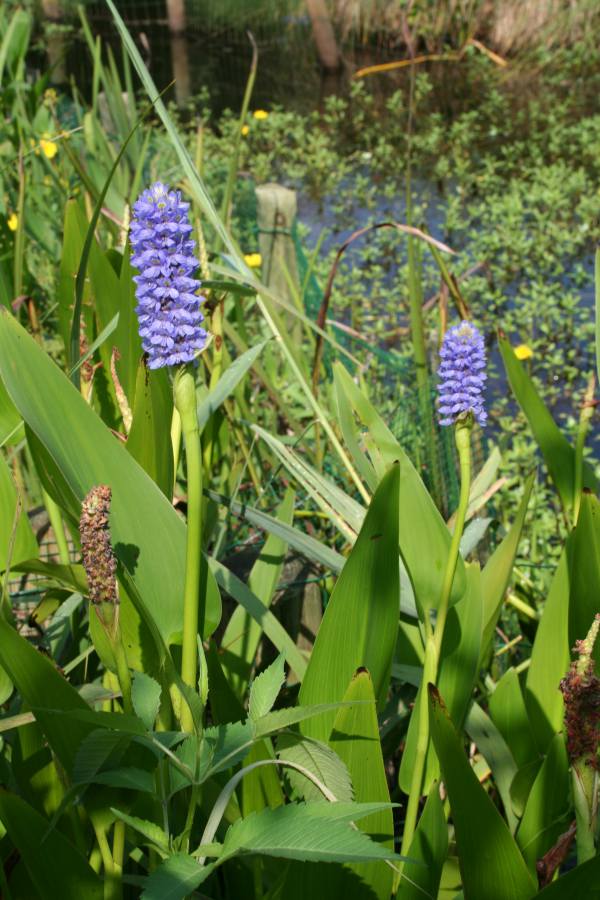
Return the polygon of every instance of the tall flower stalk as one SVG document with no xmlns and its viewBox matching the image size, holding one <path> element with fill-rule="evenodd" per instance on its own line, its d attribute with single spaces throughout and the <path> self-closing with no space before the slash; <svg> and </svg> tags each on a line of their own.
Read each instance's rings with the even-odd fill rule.
<svg viewBox="0 0 600 900">
<path fill-rule="evenodd" d="M 189 203 L 182 200 L 180 192 L 173 191 L 159 181 L 142 194 L 134 206 L 130 235 L 133 252 L 131 261 L 140 273 L 135 277 L 139 331 L 149 368 L 177 367 L 174 376 L 174 399 L 186 450 L 188 507 L 182 651 L 182 680 L 196 691 L 198 671 L 198 648 L 197 643 L 200 597 L 200 574 L 202 543 L 202 458 L 196 407 L 196 393 L 194 359 L 207 345 L 207 334 L 202 325 L 200 282 L 195 276 L 199 267 L 189 219 Z M 191 732 L 194 726 L 191 712 L 184 702 L 181 712 L 181 727 Z M 179 446 L 178 423 L 173 436 L 174 450 Z"/>
<path fill-rule="evenodd" d="M 423 678 L 417 700 L 418 730 L 414 765 L 411 780 L 401 852 L 407 856 L 415 832 L 426 758 L 429 742 L 428 683 L 437 683 L 440 656 L 452 589 L 460 552 L 460 544 L 467 512 L 471 485 L 471 435 L 474 422 L 484 426 L 487 418 L 484 404 L 483 391 L 486 379 L 485 368 L 486 364 L 483 338 L 471 323 L 464 322 L 447 331 L 440 353 L 441 361 L 438 371 L 438 408 L 441 425 L 454 427 L 460 470 L 460 493 L 453 532 L 434 624 L 430 621 L 429 610 L 425 611 L 425 652 Z"/>
</svg>

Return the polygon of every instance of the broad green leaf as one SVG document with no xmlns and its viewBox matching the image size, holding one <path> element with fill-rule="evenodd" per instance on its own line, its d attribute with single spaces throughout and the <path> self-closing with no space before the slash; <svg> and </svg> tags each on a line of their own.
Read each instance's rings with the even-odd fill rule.
<svg viewBox="0 0 600 900">
<path fill-rule="evenodd" d="M 136 714 L 142 720 L 149 731 L 153 729 L 156 718 L 159 710 L 161 697 L 161 687 L 153 678 L 141 672 L 135 672 L 132 684 L 132 702 Z"/>
<path fill-rule="evenodd" d="M 569 766 L 563 734 L 556 734 L 550 744 L 548 752 L 530 791 L 516 836 L 517 842 L 533 876 L 536 876 L 536 862 L 551 848 L 562 833 L 568 829 L 570 810 L 570 789 Z"/>
<path fill-rule="evenodd" d="M 49 828 L 49 822 L 20 798 L 5 791 L 0 791 L 0 818 L 11 840 L 24 862 L 28 872 L 41 900 L 80 900 L 84 897 L 88 900 L 102 900 L 104 895 L 102 882 L 76 847 L 58 830 Z"/>
<path fill-rule="evenodd" d="M 355 383 L 341 363 L 335 363 L 335 368 L 338 390 L 343 389 L 354 411 L 368 431 L 367 441 L 372 462 L 380 478 L 393 462 L 397 462 L 400 468 L 399 539 L 400 552 L 409 574 L 418 605 L 422 609 L 436 609 L 440 598 L 446 562 L 450 547 L 451 535 L 425 486 L 405 453 L 364 394 Z M 458 601 L 465 589 L 465 573 L 462 558 L 459 558 L 450 600 L 451 605 Z M 427 546 L 427 553 L 422 552 Z"/>
<path fill-rule="evenodd" d="M 344 696 L 344 701 L 353 704 L 338 710 L 329 741 L 330 746 L 346 766 L 350 774 L 354 791 L 354 798 L 357 802 L 378 801 L 388 803 L 390 799 L 381 747 L 374 692 L 369 672 L 363 669 L 355 674 Z M 354 864 L 352 868 L 370 890 L 379 900 L 389 900 L 392 887 L 393 871 L 387 864 L 377 862 L 371 863 Z M 392 811 L 389 807 L 361 820 L 360 829 L 378 842 L 390 849 L 394 849 L 394 825 Z"/>
<path fill-rule="evenodd" d="M 96 784 L 104 785 L 116 788 L 133 790 L 137 792 L 155 794 L 156 790 L 156 785 L 154 775 L 146 770 L 133 767 L 121 767 L 123 768 L 100 772 L 93 777 L 92 781 Z"/>
<path fill-rule="evenodd" d="M 518 675 L 514 668 L 510 668 L 504 674 L 497 684 L 489 700 L 489 713 L 492 720 L 504 738 L 519 768 L 538 759 L 538 753 L 526 706 L 524 700 Z"/>
<path fill-rule="evenodd" d="M 250 687 L 249 706 L 249 714 L 251 719 L 255 721 L 270 712 L 285 681 L 285 672 L 284 668 L 285 658 L 281 652 L 274 662 L 263 672 L 254 679 Z"/>
<path fill-rule="evenodd" d="M 7 393 L 2 381 L 0 380 L 0 446 L 9 445 L 14 445 L 23 439 L 23 424 L 22 419 Z"/>
<path fill-rule="evenodd" d="M 235 359 L 222 374 L 215 388 L 199 402 L 197 411 L 200 431 L 204 427 L 212 415 L 232 393 L 259 356 L 268 341 L 262 341 L 245 352 Z"/>
<path fill-rule="evenodd" d="M 94 726 L 80 721 L 74 721 L 66 729 L 64 720 L 50 714 L 50 709 L 69 711 L 91 711 L 86 703 L 47 657 L 38 652 L 30 643 L 23 638 L 0 615 L 0 663 L 8 674 L 19 692 L 25 704 L 32 710 L 52 749 L 67 772 L 71 771 L 79 745 Z"/>
<path fill-rule="evenodd" d="M 531 379 L 506 338 L 501 337 L 498 342 L 509 381 L 518 402 L 526 416 L 544 458 L 547 468 L 559 494 L 563 507 L 570 512 L 573 503 L 574 489 L 575 451 L 558 427 L 539 395 Z M 592 469 L 588 463 L 584 463 L 583 472 L 583 485 L 595 491 L 599 488 Z"/>
<path fill-rule="evenodd" d="M 225 630 L 221 643 L 222 661 L 232 688 L 240 698 L 244 696 L 262 633 L 260 626 L 246 611 L 242 606 L 238 606 L 234 611 Z M 248 581 L 248 588 L 255 594 L 265 607 L 269 607 L 280 578 L 286 551 L 286 543 L 280 537 L 270 534 L 252 568 Z M 277 518 L 291 526 L 294 506 L 294 492 L 290 489 L 286 493 L 283 501 L 277 511 Z"/>
<path fill-rule="evenodd" d="M 563 553 L 556 569 L 537 630 L 531 654 L 531 661 L 526 678 L 525 699 L 529 717 L 539 750 L 544 753 L 553 735 L 562 728 L 563 716 L 563 698 L 557 686 L 566 673 L 570 662 L 569 623 L 569 575 L 567 554 Z"/>
<path fill-rule="evenodd" d="M 114 342 L 119 354 L 115 364 L 120 383 L 132 409 L 134 405 L 138 366 L 142 356 L 142 349 L 135 309 L 136 304 L 135 291 L 136 286 L 133 277 L 136 271 L 131 267 L 129 248 L 127 248 L 123 256 L 119 278 L 119 315 L 117 328 L 114 335 Z"/>
<path fill-rule="evenodd" d="M 582 498 L 578 521 L 567 542 L 567 551 L 570 593 L 569 600 L 569 645 L 573 647 L 576 641 L 584 639 L 599 609 L 600 585 L 600 503 L 594 495 L 584 491 Z M 594 653 L 595 661 L 600 662 L 600 642 L 596 642 Z"/>
<path fill-rule="evenodd" d="M 157 848 L 164 854 L 168 851 L 168 839 L 163 829 L 153 822 L 126 814 L 116 809 L 111 809 L 115 816 L 131 828 L 143 836 L 149 844 Z"/>
<path fill-rule="evenodd" d="M 10 316 L 0 315 L 0 373 L 13 401 L 67 483 L 72 493 L 80 503 L 92 486 L 104 483 L 112 487 L 111 534 L 116 554 L 148 610 L 163 640 L 167 645 L 180 635 L 183 627 L 183 582 L 185 567 L 185 526 L 167 499 L 104 425 L 79 393 L 51 360 Z M 207 636 L 216 626 L 220 617 L 220 598 L 211 573 L 203 566 L 205 580 L 202 615 L 203 634 Z M 147 647 L 150 658 L 154 655 L 154 647 Z"/>
<path fill-rule="evenodd" d="M 504 807 L 504 811 L 511 833 L 515 832 L 518 822 L 512 807 L 510 789 L 517 772 L 517 766 L 510 750 L 502 735 L 489 717 L 477 703 L 473 701 L 465 723 L 465 730 L 470 739 L 474 742 L 490 768 L 494 779 L 494 783 L 500 795 Z"/>
<path fill-rule="evenodd" d="M 361 446 L 361 438 L 347 394 L 344 388 L 344 382 L 345 376 L 349 377 L 344 365 L 333 365 L 335 396 L 337 407 L 337 415 L 346 446 L 350 453 L 359 473 L 365 481 L 371 491 L 376 490 L 379 478 L 373 466 Z"/>
<path fill-rule="evenodd" d="M 39 554 L 39 548 L 31 527 L 26 511 L 23 507 L 23 501 L 19 504 L 17 493 L 7 464 L 4 458 L 0 453 L 0 572 L 5 570 L 8 566 L 29 559 Z"/>
<path fill-rule="evenodd" d="M 510 529 L 502 541 L 497 547 L 482 571 L 482 599 L 484 606 L 481 651 L 482 656 L 486 653 L 491 643 L 506 591 L 509 584 L 530 497 L 536 474 L 532 473 L 527 480 L 521 502 L 513 523 Z"/>
<path fill-rule="evenodd" d="M 323 742 L 290 733 L 284 733 L 277 739 L 277 752 L 280 758 L 300 765 L 309 771 L 326 787 L 332 792 L 338 801 L 349 801 L 353 799 L 353 789 L 350 775 L 345 764 L 333 749 Z M 296 795 L 310 802 L 323 801 L 323 795 L 319 788 L 300 773 L 290 768 L 284 772 Z M 389 802 L 389 797 L 385 799 Z"/>
<path fill-rule="evenodd" d="M 448 828 L 440 795 L 439 784 L 435 781 L 431 788 L 408 853 L 410 862 L 405 863 L 402 869 L 400 884 L 396 896 L 396 900 L 420 900 L 438 897 L 442 870 L 448 851 Z"/>
<path fill-rule="evenodd" d="M 439 691 L 445 697 L 449 714 L 455 727 L 461 730 L 479 671 L 478 662 L 480 654 L 482 626 L 482 613 L 483 605 L 479 564 L 467 564 L 466 569 L 466 589 L 462 599 L 448 611 L 440 655 L 438 682 Z M 425 688 L 421 683 L 413 709 L 404 750 L 401 761 L 399 783 L 402 790 L 409 794 L 418 738 L 420 692 Z M 431 742 L 428 749 L 422 793 L 428 794 L 433 782 L 439 779 L 439 765 Z"/>
<path fill-rule="evenodd" d="M 332 593 L 321 624 L 299 694 L 299 702 L 304 705 L 342 700 L 348 685 L 357 669 L 365 666 L 371 674 L 376 697 L 382 703 L 387 691 L 398 626 L 399 610 L 398 523 L 399 466 L 394 465 L 383 479 L 371 503 L 359 535 Z M 336 715 L 332 713 L 309 721 L 303 727 L 304 734 L 327 741 Z"/>
<path fill-rule="evenodd" d="M 492 897 L 496 900 L 528 900 L 537 893 L 536 883 L 529 873 L 516 844 L 498 810 L 480 783 L 465 754 L 462 742 L 450 720 L 437 690 L 430 685 L 430 720 L 431 732 L 449 796 L 452 818 L 454 825 L 464 892 L 466 897 L 479 898 Z"/>
<path fill-rule="evenodd" d="M 173 452 L 171 438 L 171 422 L 173 410 L 173 393 L 166 369 L 149 370 L 142 359 L 138 368 L 131 428 L 126 445 L 128 451 L 170 500 L 173 492 Z"/>
</svg>

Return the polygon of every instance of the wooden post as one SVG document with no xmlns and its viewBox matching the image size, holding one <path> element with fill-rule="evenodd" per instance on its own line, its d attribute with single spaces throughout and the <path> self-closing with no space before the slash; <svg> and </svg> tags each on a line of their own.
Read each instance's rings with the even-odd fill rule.
<svg viewBox="0 0 600 900">
<path fill-rule="evenodd" d="M 43 15 L 48 19 L 55 21 L 60 20 L 62 16 L 61 0 L 42 0 L 41 4 Z"/>
<path fill-rule="evenodd" d="M 290 305 L 295 306 L 297 301 L 289 284 L 289 279 L 294 284 L 299 285 L 296 253 L 292 233 L 297 211 L 297 203 L 296 192 L 278 184 L 270 183 L 256 187 L 257 207 L 257 216 L 259 232 L 259 247 L 262 260 L 262 277 L 267 286 Z M 301 327 L 298 319 L 290 314 L 286 318 L 293 332 L 294 336 L 300 338 Z"/>
<path fill-rule="evenodd" d="M 169 28 L 172 34 L 178 35 L 184 33 L 186 26 L 185 0 L 166 0 Z"/>
<path fill-rule="evenodd" d="M 191 94 L 190 68 L 189 65 L 189 50 L 187 40 L 185 36 L 181 34 L 171 34 L 171 43 L 172 69 L 173 72 L 175 96 L 177 105 L 181 107 L 185 105 L 189 99 Z"/>
<path fill-rule="evenodd" d="M 313 34 L 320 62 L 324 69 L 331 72 L 340 69 L 341 58 L 337 44 L 333 27 L 327 8 L 325 0 L 306 0 L 307 9 L 312 25 Z"/>
</svg>

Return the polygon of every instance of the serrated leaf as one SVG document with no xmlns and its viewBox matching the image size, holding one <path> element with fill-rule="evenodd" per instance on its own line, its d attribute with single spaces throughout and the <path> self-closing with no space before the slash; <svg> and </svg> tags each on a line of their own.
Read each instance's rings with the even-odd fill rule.
<svg viewBox="0 0 600 900">
<path fill-rule="evenodd" d="M 211 874 L 215 867 L 215 863 L 202 866 L 192 857 L 184 854 L 176 854 L 165 860 L 148 878 L 141 896 L 141 900 L 183 900 L 187 897 Z"/>
<path fill-rule="evenodd" d="M 347 767 L 334 750 L 323 742 L 308 738 L 303 739 L 296 735 L 285 733 L 280 735 L 277 744 L 278 757 L 302 766 L 318 778 L 334 795 L 338 801 L 351 801 L 354 795 L 351 779 Z M 324 797 L 319 788 L 300 773 L 288 767 L 284 772 L 297 795 L 310 802 L 323 801 Z"/>
<path fill-rule="evenodd" d="M 285 681 L 285 655 L 281 652 L 273 663 L 263 672 L 253 680 L 250 688 L 249 707 L 249 713 L 252 720 L 256 721 L 269 712 L 273 706 Z"/>
<path fill-rule="evenodd" d="M 92 779 L 95 784 L 102 784 L 116 788 L 121 788 L 154 794 L 156 790 L 156 786 L 154 776 L 146 770 L 133 767 L 123 767 L 121 768 L 97 773 Z"/>
<path fill-rule="evenodd" d="M 143 836 L 152 845 L 158 848 L 164 853 L 168 852 L 168 841 L 163 829 L 153 822 L 123 813 L 122 811 L 113 808 L 112 811 L 116 817 L 122 821 L 131 828 Z"/>
<path fill-rule="evenodd" d="M 161 687 L 152 677 L 140 672 L 135 672 L 132 685 L 132 702 L 136 714 L 142 720 L 149 731 L 153 728 L 159 710 L 161 697 Z"/>
<path fill-rule="evenodd" d="M 361 832 L 352 828 L 349 823 L 376 812 L 383 804 L 325 803 L 291 804 L 273 809 L 264 809 L 236 822 L 229 828 L 224 840 L 222 858 L 239 854 L 258 853 L 276 857 L 306 861 L 355 862 L 401 858 L 394 852 L 376 843 Z"/>
</svg>

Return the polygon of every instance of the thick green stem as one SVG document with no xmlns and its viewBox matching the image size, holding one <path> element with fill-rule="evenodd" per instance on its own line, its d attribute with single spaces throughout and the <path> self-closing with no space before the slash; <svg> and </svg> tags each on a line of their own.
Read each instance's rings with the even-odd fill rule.
<svg viewBox="0 0 600 900">
<path fill-rule="evenodd" d="M 124 860 L 125 838 L 125 824 L 122 820 L 117 820 L 114 825 L 113 834 L 113 848 L 112 852 L 113 862 L 113 870 L 115 879 L 122 880 L 122 876 Z"/>
<path fill-rule="evenodd" d="M 402 855 L 408 855 L 416 827 L 424 771 L 429 742 L 429 718 L 427 684 L 437 682 L 439 661 L 452 588 L 460 551 L 460 542 L 462 535 L 468 506 L 471 480 L 471 451 L 470 444 L 472 421 L 470 417 L 465 421 L 456 423 L 455 438 L 459 456 L 461 479 L 461 488 L 454 529 L 445 571 L 435 625 L 432 635 L 430 624 L 426 620 L 426 642 L 423 678 L 417 700 L 416 712 L 418 716 L 418 735 L 401 850 Z"/>
<path fill-rule="evenodd" d="M 181 673 L 184 683 L 197 691 L 197 641 L 199 617 L 199 593 L 202 535 L 202 464 L 200 436 L 197 417 L 195 382 L 193 370 L 190 366 L 178 370 L 175 380 L 175 405 L 180 414 L 186 454 L 187 472 L 187 533 L 182 654 L 182 666 Z M 191 711 L 184 700 L 181 711 L 181 725 L 184 731 L 194 731 L 194 725 Z"/>
<path fill-rule="evenodd" d="M 573 763 L 572 770 L 572 784 L 577 827 L 576 833 L 577 855 L 578 866 L 596 856 L 596 836 L 598 825 L 598 804 L 599 782 L 598 773 L 591 764 L 589 755 Z"/>
</svg>

